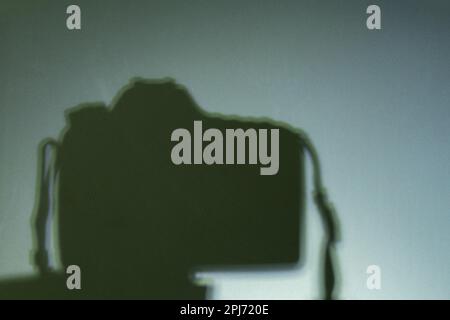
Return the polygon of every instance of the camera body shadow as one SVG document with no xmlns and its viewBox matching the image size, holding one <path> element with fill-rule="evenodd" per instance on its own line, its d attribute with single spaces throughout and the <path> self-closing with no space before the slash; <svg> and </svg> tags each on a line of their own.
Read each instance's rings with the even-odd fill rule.
<svg viewBox="0 0 450 320">
<path fill-rule="evenodd" d="M 123 89 L 109 107 L 99 103 L 81 105 L 66 112 L 67 124 L 56 143 L 52 178 L 45 166 L 48 143 L 43 149 L 38 172 L 39 182 L 33 219 L 35 263 L 38 273 L 29 277 L 7 279 L 0 282 L 0 298 L 50 299 L 205 299 L 207 287 L 195 283 L 193 276 L 196 270 L 249 270 L 295 268 L 301 267 L 302 258 L 305 198 L 304 157 L 300 131 L 265 118 L 248 118 L 207 113 L 199 108 L 186 89 L 169 79 L 157 81 L 134 79 Z M 260 164 L 208 165 L 204 164 L 176 165 L 171 161 L 171 151 L 176 143 L 171 140 L 171 133 L 178 128 L 192 129 L 193 121 L 202 121 L 203 129 L 216 128 L 223 132 L 227 129 L 279 129 L 279 172 L 274 175 L 260 175 Z M 45 230 L 48 216 L 53 209 L 58 229 L 57 243 L 63 271 L 48 270 L 45 244 L 49 236 Z M 69 276 L 64 270 L 72 264 L 81 268 L 81 290 L 69 290 L 65 282 Z"/>
</svg>

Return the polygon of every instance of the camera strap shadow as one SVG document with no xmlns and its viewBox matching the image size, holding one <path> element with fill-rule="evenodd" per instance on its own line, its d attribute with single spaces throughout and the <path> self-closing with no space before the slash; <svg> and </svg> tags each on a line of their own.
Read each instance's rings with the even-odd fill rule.
<svg viewBox="0 0 450 320">
<path fill-rule="evenodd" d="M 336 259 L 334 256 L 336 242 L 339 240 L 339 226 L 333 206 L 328 200 L 327 194 L 322 182 L 321 173 L 321 168 L 317 152 L 309 138 L 304 134 L 300 136 L 300 142 L 308 153 L 311 159 L 313 170 L 313 195 L 322 223 L 324 230 L 324 234 L 322 254 L 322 292 L 323 298 L 328 300 L 333 299 L 333 296 L 335 288 L 337 271 L 337 264 Z"/>
<path fill-rule="evenodd" d="M 46 274 L 50 272 L 49 257 L 47 247 L 49 239 L 47 236 L 47 230 L 48 220 L 55 209 L 55 193 L 54 195 L 57 172 L 55 163 L 56 161 L 58 147 L 58 143 L 52 139 L 46 139 L 40 143 L 38 153 L 38 193 L 36 209 L 33 219 L 35 243 L 36 248 L 33 249 L 32 255 L 33 263 L 39 273 Z"/>
</svg>

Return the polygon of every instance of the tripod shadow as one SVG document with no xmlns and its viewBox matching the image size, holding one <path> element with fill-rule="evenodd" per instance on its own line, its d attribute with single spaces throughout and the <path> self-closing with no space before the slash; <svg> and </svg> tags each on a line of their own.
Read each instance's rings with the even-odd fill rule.
<svg viewBox="0 0 450 320">
<path fill-rule="evenodd" d="M 317 154 L 303 133 L 284 124 L 263 118 L 232 117 L 208 113 L 200 109 L 185 89 L 169 79 L 158 81 L 135 79 L 118 94 L 110 107 L 100 104 L 85 104 L 66 111 L 67 124 L 58 140 L 46 140 L 41 144 L 38 170 L 40 179 L 35 211 L 32 220 L 34 235 L 33 263 L 39 275 L 26 278 L 10 279 L 0 282 L 0 298 L 98 299 L 134 298 L 155 299 L 205 299 L 207 288 L 194 282 L 191 275 L 198 269 L 262 269 L 299 268 L 303 262 L 305 191 L 304 154 L 309 151 L 314 165 L 316 200 L 323 219 L 325 232 L 323 253 L 324 275 L 321 292 L 325 298 L 332 298 L 336 278 L 333 257 L 337 226 L 333 211 L 326 199 L 321 183 Z M 275 175 L 260 175 L 260 165 L 250 164 L 228 165 L 174 165 L 171 159 L 171 151 L 176 143 L 171 141 L 171 133 L 178 128 L 185 128 L 193 132 L 193 121 L 202 121 L 203 129 L 216 128 L 223 132 L 227 129 L 279 129 L 279 172 Z M 54 210 L 53 221 L 57 224 L 59 253 L 64 271 L 52 271 L 48 264 L 48 243 L 50 235 L 45 229 Z M 81 290 L 67 290 L 65 270 L 69 265 L 78 265 L 81 271 Z"/>
</svg>

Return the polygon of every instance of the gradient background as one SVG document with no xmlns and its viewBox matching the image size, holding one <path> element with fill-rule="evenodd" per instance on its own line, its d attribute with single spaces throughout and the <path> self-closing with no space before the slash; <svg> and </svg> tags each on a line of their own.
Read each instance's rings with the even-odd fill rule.
<svg viewBox="0 0 450 320">
<path fill-rule="evenodd" d="M 248 1 L 166 1 L 0 1 L 0 277 L 32 272 L 28 257 L 31 245 L 30 218 L 33 206 L 36 179 L 37 145 L 45 136 L 57 137 L 64 126 L 64 110 L 80 103 L 96 101 L 110 102 L 119 89 L 135 76 L 150 78 L 172 77 L 188 88 L 200 106 L 209 111 L 246 116 L 268 116 L 306 130 L 317 146 L 322 161 L 324 178 L 342 225 L 342 240 L 338 248 L 342 278 L 340 298 L 394 299 L 403 298 L 450 298 L 450 1 Z M 318 253 L 322 230 L 313 205 L 309 200 L 307 208 L 307 253 L 305 266 L 300 270 L 277 272 L 202 272 L 201 277 L 210 278 L 215 286 L 208 295 L 212 298 L 283 298 L 287 299 L 316 298 L 318 294 Z M 81 6 L 82 13 L 82 31 L 66 30 L 66 6 L 75 3 Z M 378 4 L 382 11 L 382 31 L 369 31 L 366 27 L 366 9 L 369 4 Z M 366 267 L 371 264 L 380 265 L 382 272 L 382 289 L 374 292 L 366 288 Z"/>
</svg>

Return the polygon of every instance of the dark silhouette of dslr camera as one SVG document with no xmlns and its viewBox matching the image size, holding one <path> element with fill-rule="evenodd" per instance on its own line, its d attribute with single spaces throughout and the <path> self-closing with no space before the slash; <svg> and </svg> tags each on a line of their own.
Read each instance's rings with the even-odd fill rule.
<svg viewBox="0 0 450 320">
<path fill-rule="evenodd" d="M 111 298 L 204 299 L 206 287 L 194 283 L 193 272 L 201 269 L 297 267 L 301 261 L 304 210 L 305 206 L 304 151 L 310 152 L 314 167 L 315 199 L 324 222 L 324 295 L 331 298 L 334 282 L 332 259 L 332 247 L 335 240 L 335 223 L 321 184 L 317 155 L 304 134 L 285 125 L 266 119 L 231 117 L 208 113 L 200 109 L 185 89 L 169 79 L 158 81 L 135 79 L 121 91 L 110 107 L 100 104 L 84 104 L 66 112 L 67 125 L 58 140 L 47 139 L 40 145 L 39 188 L 33 220 L 35 235 L 33 262 L 39 272 L 37 276 L 19 279 L 11 279 L 0 283 L 0 296 L 34 298 Z M 268 166 L 249 159 L 261 154 L 261 136 L 245 136 L 239 148 L 237 138 L 232 145 L 228 132 L 240 130 L 244 132 L 267 132 L 265 150 L 267 155 L 276 151 L 278 159 L 276 173 L 261 174 L 261 169 Z M 50 236 L 46 228 L 51 215 L 58 228 L 57 241 L 63 272 L 52 271 L 48 264 L 47 244 Z M 192 141 L 184 141 L 186 148 L 179 150 L 179 158 L 187 159 L 185 163 L 173 163 L 173 150 L 181 141 L 173 141 L 173 131 L 181 128 L 190 132 Z M 65 271 L 71 265 L 79 266 L 81 273 L 81 290 L 68 290 Z M 203 135 L 209 129 L 213 129 L 218 147 L 209 153 L 218 161 L 207 164 L 202 157 L 208 144 Z M 278 132 L 278 150 L 273 149 L 275 141 L 270 139 L 271 129 Z M 200 132 L 194 127 L 200 123 L 202 127 Z"/>
</svg>

